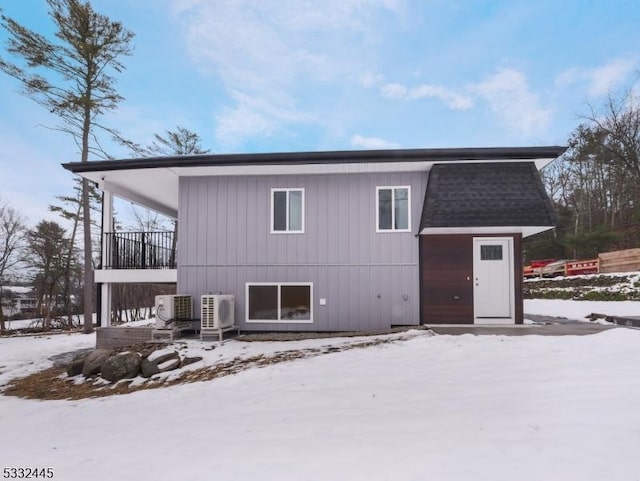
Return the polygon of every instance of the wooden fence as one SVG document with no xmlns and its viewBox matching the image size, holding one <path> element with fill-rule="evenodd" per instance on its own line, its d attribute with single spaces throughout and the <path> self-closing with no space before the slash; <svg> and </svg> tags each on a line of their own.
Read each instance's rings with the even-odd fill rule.
<svg viewBox="0 0 640 481">
<path fill-rule="evenodd" d="M 625 250 L 602 253 L 599 254 L 600 273 L 605 273 L 639 271 L 640 269 L 640 248 L 634 248 Z"/>
</svg>

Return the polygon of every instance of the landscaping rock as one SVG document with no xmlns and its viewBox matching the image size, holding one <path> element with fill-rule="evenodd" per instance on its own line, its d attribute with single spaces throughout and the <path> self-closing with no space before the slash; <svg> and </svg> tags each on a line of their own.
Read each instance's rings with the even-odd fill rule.
<svg viewBox="0 0 640 481">
<path fill-rule="evenodd" d="M 87 356 L 84 363 L 82 371 L 83 377 L 89 377 L 100 373 L 102 366 L 107 359 L 113 355 L 113 351 L 106 349 L 96 349 Z"/>
<path fill-rule="evenodd" d="M 203 357 L 197 356 L 193 357 L 185 357 L 182 361 L 182 363 L 181 367 L 187 366 L 187 365 L 195 363 L 200 361 L 203 360 Z"/>
<path fill-rule="evenodd" d="M 85 362 L 92 349 L 83 349 L 72 353 L 74 352 L 60 354 L 52 357 L 54 361 L 54 366 L 58 365 L 58 363 L 62 363 L 66 359 L 68 359 L 69 355 L 73 355 L 72 360 L 61 365 L 66 368 L 66 372 L 69 377 L 73 377 L 82 374 Z"/>
<path fill-rule="evenodd" d="M 55 354 L 47 358 L 52 361 L 54 366 L 67 368 L 72 362 L 80 360 L 84 360 L 90 352 L 94 351 L 94 348 L 84 348 L 65 352 Z"/>
<path fill-rule="evenodd" d="M 147 358 L 143 359 L 140 366 L 142 375 L 144 377 L 150 377 L 155 374 L 172 370 L 179 368 L 181 365 L 181 360 L 178 352 L 174 351 L 154 358 Z"/>
<path fill-rule="evenodd" d="M 140 355 L 136 352 L 123 352 L 108 358 L 103 364 L 101 368 L 101 376 L 105 379 L 112 382 L 116 382 L 123 379 L 128 379 L 136 377 L 139 374 L 141 361 Z"/>
<path fill-rule="evenodd" d="M 66 370 L 68 376 L 71 377 L 76 376 L 83 373 L 83 369 L 85 364 L 85 357 L 72 361 L 67 367 Z"/>
</svg>

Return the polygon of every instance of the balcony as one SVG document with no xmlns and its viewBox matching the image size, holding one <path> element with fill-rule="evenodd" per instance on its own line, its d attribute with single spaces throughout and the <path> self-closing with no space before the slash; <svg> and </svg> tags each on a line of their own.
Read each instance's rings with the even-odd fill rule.
<svg viewBox="0 0 640 481">
<path fill-rule="evenodd" d="M 159 232 L 125 232 L 105 233 L 105 251 L 103 269 L 176 269 L 176 247 L 174 241 L 174 233 L 169 231 Z"/>
<path fill-rule="evenodd" d="M 158 232 L 112 232 L 104 233 L 102 268 L 95 271 L 95 282 L 176 282 L 177 277 L 176 264 L 176 245 L 173 232 L 166 231 Z"/>
</svg>

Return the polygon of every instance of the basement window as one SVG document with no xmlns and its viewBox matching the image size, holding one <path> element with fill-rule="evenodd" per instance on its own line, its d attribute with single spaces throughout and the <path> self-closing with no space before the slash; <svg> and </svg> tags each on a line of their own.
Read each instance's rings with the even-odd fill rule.
<svg viewBox="0 0 640 481">
<path fill-rule="evenodd" d="M 393 186 L 389 187 L 376 187 L 376 232 L 409 232 L 411 223 L 410 220 L 410 186 Z"/>
<path fill-rule="evenodd" d="M 313 289 L 312 283 L 247 283 L 246 288 L 246 323 L 312 323 Z"/>
</svg>

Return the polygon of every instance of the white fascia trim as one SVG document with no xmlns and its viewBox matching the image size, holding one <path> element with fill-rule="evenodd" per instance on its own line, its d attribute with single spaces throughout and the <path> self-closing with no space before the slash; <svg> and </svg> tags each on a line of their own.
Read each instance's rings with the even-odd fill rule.
<svg viewBox="0 0 640 481">
<path fill-rule="evenodd" d="M 247 282 L 245 285 L 245 323 L 255 323 L 296 324 L 309 324 L 313 323 L 314 306 L 313 301 L 313 283 L 309 282 Z M 271 319 L 267 320 L 259 320 L 249 319 L 249 288 L 252 286 L 278 286 L 277 295 L 277 299 L 278 319 L 281 316 L 281 286 L 308 286 L 310 289 L 310 319 L 306 320 L 275 320 Z"/>
<path fill-rule="evenodd" d="M 97 283 L 177 283 L 177 269 L 96 269 L 94 272 L 94 281 Z"/>
<path fill-rule="evenodd" d="M 524 238 L 548 230 L 553 229 L 553 226 L 490 226 L 488 227 L 435 227 L 425 228 L 420 231 L 419 235 L 440 235 L 463 234 L 508 234 L 521 233 Z"/>
<path fill-rule="evenodd" d="M 241 175 L 273 175 L 338 174 L 379 173 L 415 171 L 429 171 L 434 162 L 390 162 L 368 163 L 294 164 L 264 165 L 213 166 L 171 168 L 171 170 L 180 176 L 188 177 L 195 176 L 218 176 Z"/>
<path fill-rule="evenodd" d="M 237 165 L 190 167 L 173 167 L 169 170 L 179 176 L 216 176 L 239 175 L 276 175 L 299 174 L 362 173 L 374 173 L 420 171 L 429 171 L 434 164 L 487 163 L 498 162 L 502 163 L 511 162 L 533 162 L 539 170 L 555 159 L 552 158 L 542 158 L 538 159 L 508 159 L 467 160 L 463 159 L 452 161 L 421 161 L 399 162 L 342 163 L 292 164 L 250 165 Z"/>
<path fill-rule="evenodd" d="M 411 185 L 403 185 L 401 186 L 376 186 L 375 201 L 376 223 L 376 233 L 402 233 L 411 232 Z M 390 229 L 379 229 L 379 190 L 392 190 L 392 205 L 391 209 L 392 219 L 392 227 L 395 223 L 395 197 L 393 193 L 394 189 L 407 189 L 408 193 L 408 229 L 394 229 L 393 227 Z"/>
<path fill-rule="evenodd" d="M 539 172 L 541 170 L 555 160 L 554 158 L 545 158 L 541 159 L 535 159 L 534 162 Z"/>
</svg>

